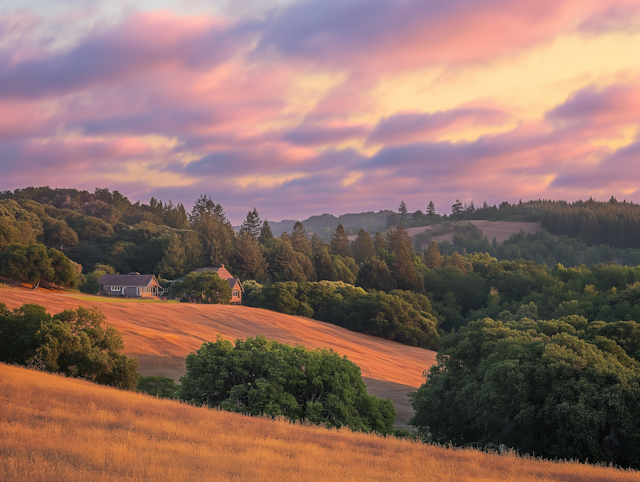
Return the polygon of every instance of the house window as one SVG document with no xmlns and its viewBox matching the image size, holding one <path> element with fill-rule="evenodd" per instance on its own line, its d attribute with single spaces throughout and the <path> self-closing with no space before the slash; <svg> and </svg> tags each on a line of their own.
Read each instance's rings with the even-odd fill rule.
<svg viewBox="0 0 640 482">
<path fill-rule="evenodd" d="M 239 297 L 240 295 L 240 294 L 239 290 L 235 289 L 233 290 L 232 291 L 232 296 L 235 297 Z"/>
<path fill-rule="evenodd" d="M 121 291 L 121 287 L 112 286 L 111 289 L 111 291 Z"/>
</svg>

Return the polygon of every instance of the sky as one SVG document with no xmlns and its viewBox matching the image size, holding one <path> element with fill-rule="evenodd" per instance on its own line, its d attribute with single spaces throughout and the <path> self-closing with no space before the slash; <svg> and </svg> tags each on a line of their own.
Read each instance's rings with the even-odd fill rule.
<svg viewBox="0 0 640 482">
<path fill-rule="evenodd" d="M 640 203 L 640 0 L 181 0 L 96 1 L 90 0 L 4 0 L 0 7 L 0 191 L 35 186 L 116 189 L 134 201 L 156 198 L 184 203 L 187 208 L 203 193 L 223 205 L 231 221 L 238 224 L 254 206 L 268 220 L 305 219 L 313 214 L 394 210 L 403 199 L 411 210 L 424 210 L 431 199 L 440 213 L 448 213 L 456 199 L 477 204 L 534 199 L 625 199 Z"/>
</svg>

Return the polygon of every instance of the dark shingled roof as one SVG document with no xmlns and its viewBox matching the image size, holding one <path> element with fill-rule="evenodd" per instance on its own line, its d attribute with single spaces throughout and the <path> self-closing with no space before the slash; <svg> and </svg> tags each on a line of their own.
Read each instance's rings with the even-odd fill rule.
<svg viewBox="0 0 640 482">
<path fill-rule="evenodd" d="M 239 282 L 239 279 L 237 278 L 231 278 L 227 279 L 229 286 L 233 289 L 237 282 L 240 286 L 240 290 L 243 291 L 244 291 L 242 286 Z"/>
<path fill-rule="evenodd" d="M 154 274 L 146 275 L 136 275 L 114 274 L 105 274 L 98 279 L 98 284 L 105 286 L 120 286 L 143 287 L 149 286 L 155 278 Z"/>
</svg>

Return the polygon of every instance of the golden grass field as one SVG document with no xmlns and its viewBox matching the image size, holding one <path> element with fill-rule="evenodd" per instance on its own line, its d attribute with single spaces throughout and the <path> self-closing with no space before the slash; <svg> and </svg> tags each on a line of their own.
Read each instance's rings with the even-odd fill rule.
<svg viewBox="0 0 640 482">
<path fill-rule="evenodd" d="M 413 412 L 408 402 L 407 393 L 422 385 L 422 372 L 434 363 L 436 352 L 408 346 L 371 336 L 357 333 L 329 324 L 305 318 L 286 315 L 266 310 L 237 306 L 106 299 L 102 297 L 19 288 L 0 288 L 0 301 L 14 309 L 25 303 L 38 303 L 54 314 L 69 308 L 75 309 L 79 306 L 96 306 L 105 314 L 107 324 L 116 328 L 123 336 L 126 355 L 139 357 L 141 374 L 167 376 L 177 379 L 185 373 L 184 357 L 200 347 L 203 342 L 215 340 L 218 333 L 230 340 L 263 334 L 268 338 L 291 344 L 301 344 L 310 349 L 328 347 L 360 366 L 369 394 L 392 399 L 398 412 L 397 423 L 406 424 Z"/>
<path fill-rule="evenodd" d="M 0 364 L 0 481 L 66 481 L 70 482 L 159 480 L 174 481 L 234 481 L 249 480 L 272 481 L 458 481 L 462 482 L 491 481 L 519 482 L 538 481 L 640 481 L 640 473 L 571 463 L 543 461 L 507 455 L 488 454 L 471 450 L 453 450 L 397 439 L 288 423 L 212 410 L 101 386 L 80 380 Z"/>
</svg>

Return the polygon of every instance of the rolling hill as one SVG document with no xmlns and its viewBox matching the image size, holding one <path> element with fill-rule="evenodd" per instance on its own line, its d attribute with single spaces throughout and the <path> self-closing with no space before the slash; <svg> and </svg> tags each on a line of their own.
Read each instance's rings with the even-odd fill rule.
<svg viewBox="0 0 640 482">
<path fill-rule="evenodd" d="M 167 376 L 177 379 L 185 372 L 184 357 L 200 347 L 203 342 L 215 340 L 218 334 L 230 340 L 261 334 L 283 343 L 301 344 L 309 348 L 330 348 L 357 364 L 360 368 L 370 394 L 392 399 L 398 412 L 397 422 L 404 425 L 413 414 L 406 395 L 421 385 L 423 371 L 435 363 L 435 352 L 349 331 L 334 325 L 306 318 L 290 316 L 266 310 L 241 306 L 184 304 L 180 303 L 109 299 L 99 297 L 68 293 L 53 293 L 41 290 L 35 291 L 19 288 L 0 288 L 0 301 L 14 309 L 25 303 L 38 303 L 53 313 L 80 306 L 96 306 L 105 314 L 107 323 L 117 329 L 123 336 L 126 355 L 139 357 L 141 374 Z"/>
<path fill-rule="evenodd" d="M 92 481 L 185 480 L 211 481 L 244 480 L 366 481 L 375 480 L 414 481 L 418 480 L 471 482 L 495 480 L 506 481 L 640 481 L 638 472 L 564 462 L 554 462 L 518 457 L 512 454 L 499 455 L 470 450 L 454 450 L 398 439 L 289 423 L 285 421 L 251 417 L 193 406 L 102 386 L 83 381 L 0 364 L 0 480 L 8 482 L 64 480 L 68 482 Z"/>
</svg>

